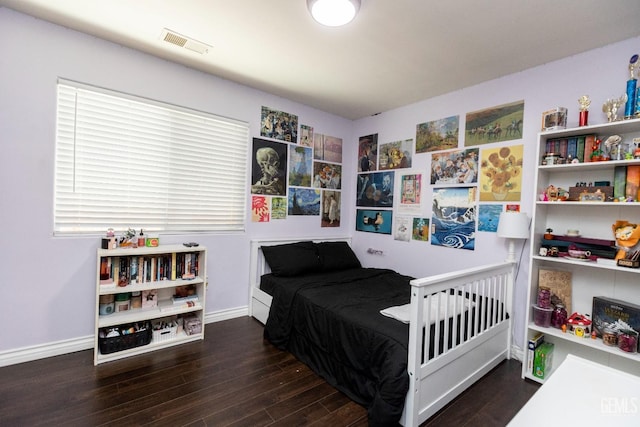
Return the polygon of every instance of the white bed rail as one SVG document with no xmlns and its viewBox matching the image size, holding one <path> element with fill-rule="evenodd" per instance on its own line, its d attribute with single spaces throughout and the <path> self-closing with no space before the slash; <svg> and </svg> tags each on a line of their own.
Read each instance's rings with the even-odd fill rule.
<svg viewBox="0 0 640 427">
<path fill-rule="evenodd" d="M 511 324 L 510 320 L 514 267 L 513 263 L 505 262 L 411 280 L 411 297 L 408 363 L 410 386 L 402 422 L 406 426 L 417 426 L 435 413 L 447 403 L 504 359 L 510 357 Z M 433 328 L 423 326 L 432 324 Z"/>
</svg>

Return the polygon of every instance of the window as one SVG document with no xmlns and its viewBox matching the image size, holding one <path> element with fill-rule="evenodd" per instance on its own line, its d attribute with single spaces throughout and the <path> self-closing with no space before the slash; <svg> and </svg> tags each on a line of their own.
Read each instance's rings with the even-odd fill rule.
<svg viewBox="0 0 640 427">
<path fill-rule="evenodd" d="M 244 230 L 249 132 L 248 123 L 66 81 L 60 80 L 58 84 L 55 172 L 54 235 L 103 234 L 109 227 L 119 232 L 131 228 L 154 232 L 224 232 Z"/>
</svg>

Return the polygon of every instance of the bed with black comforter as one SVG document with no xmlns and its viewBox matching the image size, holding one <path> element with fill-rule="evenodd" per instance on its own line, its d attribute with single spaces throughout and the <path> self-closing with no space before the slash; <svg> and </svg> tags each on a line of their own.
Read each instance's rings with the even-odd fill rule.
<svg viewBox="0 0 640 427">
<path fill-rule="evenodd" d="M 336 388 L 367 408 L 369 424 L 373 426 L 397 425 L 402 415 L 409 386 L 408 362 L 409 324 L 381 314 L 382 310 L 410 304 L 411 282 L 413 278 L 388 269 L 376 268 L 363 268 L 350 247 L 344 242 L 300 242 L 292 244 L 261 247 L 264 257 L 272 272 L 260 276 L 260 289 L 272 297 L 264 332 L 265 338 L 279 348 L 290 352 Z M 417 348 L 424 348 L 425 332 L 429 332 L 428 357 L 423 353 L 418 357 L 424 362 L 474 336 L 482 329 L 496 322 L 496 318 L 504 319 L 505 312 L 502 306 L 487 298 L 459 290 L 450 290 L 447 300 L 464 299 L 465 308 L 455 311 L 455 316 L 441 316 L 437 322 L 432 321 L 429 329 L 422 328 L 422 344 Z M 482 310 L 486 303 L 489 310 Z"/>
</svg>

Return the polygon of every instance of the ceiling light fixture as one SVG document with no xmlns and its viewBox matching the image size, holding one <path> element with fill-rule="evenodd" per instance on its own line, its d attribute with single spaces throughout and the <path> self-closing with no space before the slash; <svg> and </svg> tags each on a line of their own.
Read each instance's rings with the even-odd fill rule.
<svg viewBox="0 0 640 427">
<path fill-rule="evenodd" d="M 326 26 L 335 27 L 345 25 L 353 20 L 359 10 L 361 2 L 360 0 L 307 0 L 307 6 L 313 18 L 319 23 Z"/>
</svg>

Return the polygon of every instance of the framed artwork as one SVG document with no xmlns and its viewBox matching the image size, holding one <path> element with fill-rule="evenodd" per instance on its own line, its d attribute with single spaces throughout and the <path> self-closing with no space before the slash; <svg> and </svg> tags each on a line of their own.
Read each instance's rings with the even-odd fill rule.
<svg viewBox="0 0 640 427">
<path fill-rule="evenodd" d="M 326 190 L 322 190 L 322 206 L 321 227 L 340 227 L 341 203 L 341 191 Z"/>
<path fill-rule="evenodd" d="M 321 197 L 320 190 L 293 187 L 289 187 L 288 204 L 288 209 L 287 211 L 288 215 L 320 215 L 320 205 Z"/>
<path fill-rule="evenodd" d="M 312 148 L 295 145 L 289 145 L 289 169 L 288 184 L 294 186 L 311 187 L 312 165 Z"/>
<path fill-rule="evenodd" d="M 489 143 L 500 142 L 522 138 L 522 129 L 524 113 L 524 100 L 518 101 L 472 112 L 466 114 L 466 125 L 465 146 L 471 146 Z"/>
<path fill-rule="evenodd" d="M 408 216 L 403 216 L 395 215 L 393 222 L 393 226 L 394 230 L 393 234 L 394 236 L 394 240 L 401 241 L 409 242 L 411 237 L 412 227 L 412 218 Z"/>
<path fill-rule="evenodd" d="M 431 159 L 431 185 L 464 184 L 469 184 L 476 183 L 478 178 L 478 164 L 479 148 L 473 148 L 471 149 L 453 150 L 432 154 Z"/>
<path fill-rule="evenodd" d="M 257 138 L 253 138 L 252 182 L 251 194 L 276 195 L 286 195 L 286 180 L 285 182 L 287 159 L 287 144 L 275 142 Z"/>
<path fill-rule="evenodd" d="M 342 138 L 333 137 L 315 133 L 314 136 L 314 160 L 321 160 L 336 163 L 342 163 Z"/>
<path fill-rule="evenodd" d="M 342 166 L 338 164 L 333 164 L 314 161 L 313 164 L 313 188 L 336 189 L 341 189 Z"/>
<path fill-rule="evenodd" d="M 416 154 L 420 153 L 458 148 L 459 138 L 459 115 L 419 124 L 416 127 L 416 145 L 415 150 Z"/>
<path fill-rule="evenodd" d="M 412 240 L 423 241 L 429 241 L 430 227 L 429 225 L 430 221 L 428 218 L 413 218 L 412 235 Z"/>
<path fill-rule="evenodd" d="M 414 146 L 412 138 L 402 141 L 397 141 L 384 144 L 381 144 L 379 148 L 378 165 L 378 170 L 384 170 L 406 168 L 410 168 L 412 165 L 412 154 L 414 150 Z"/>
<path fill-rule="evenodd" d="M 300 137 L 299 144 L 303 146 L 309 147 L 313 147 L 313 140 L 314 128 L 310 126 L 301 124 L 300 127 Z"/>
<path fill-rule="evenodd" d="M 280 140 L 293 143 L 297 143 L 298 122 L 298 116 L 292 114 L 272 109 L 268 107 L 262 106 L 261 113 L 261 130 L 260 135 L 264 137 Z"/>
<path fill-rule="evenodd" d="M 482 149 L 481 153 L 480 188 L 480 201 L 520 201 L 522 188 L 521 184 L 522 178 L 523 152 L 523 145 L 515 145 L 489 149 Z"/>
<path fill-rule="evenodd" d="M 434 188 L 433 193 L 432 215 L 431 220 L 431 245 L 460 249 L 474 250 L 475 246 L 476 222 L 476 199 L 477 187 L 447 187 L 445 188 Z"/>
<path fill-rule="evenodd" d="M 375 172 L 371 173 L 357 174 L 357 193 L 356 206 L 362 206 L 385 207 L 393 207 L 394 175 L 393 171 Z"/>
<path fill-rule="evenodd" d="M 478 231 L 493 232 L 497 232 L 497 228 L 498 226 L 500 213 L 503 211 L 503 205 L 499 204 L 480 204 L 478 211 Z"/>
<path fill-rule="evenodd" d="M 282 219 L 286 219 L 287 213 L 287 197 L 271 197 L 271 219 L 273 220 Z"/>
<path fill-rule="evenodd" d="M 414 174 L 410 175 L 402 175 L 401 180 L 401 204 L 408 205 L 420 205 L 421 201 L 421 174 Z"/>
<path fill-rule="evenodd" d="M 382 234 L 391 234 L 392 228 L 392 210 L 376 210 L 356 209 L 356 231 L 370 232 Z"/>
<path fill-rule="evenodd" d="M 262 196 L 252 196 L 252 222 L 269 222 L 270 218 L 270 214 L 269 203 L 268 197 Z"/>
<path fill-rule="evenodd" d="M 378 140 L 378 133 L 366 136 L 362 136 L 359 138 L 358 153 L 358 172 L 364 172 L 375 171 L 377 166 Z"/>
</svg>

